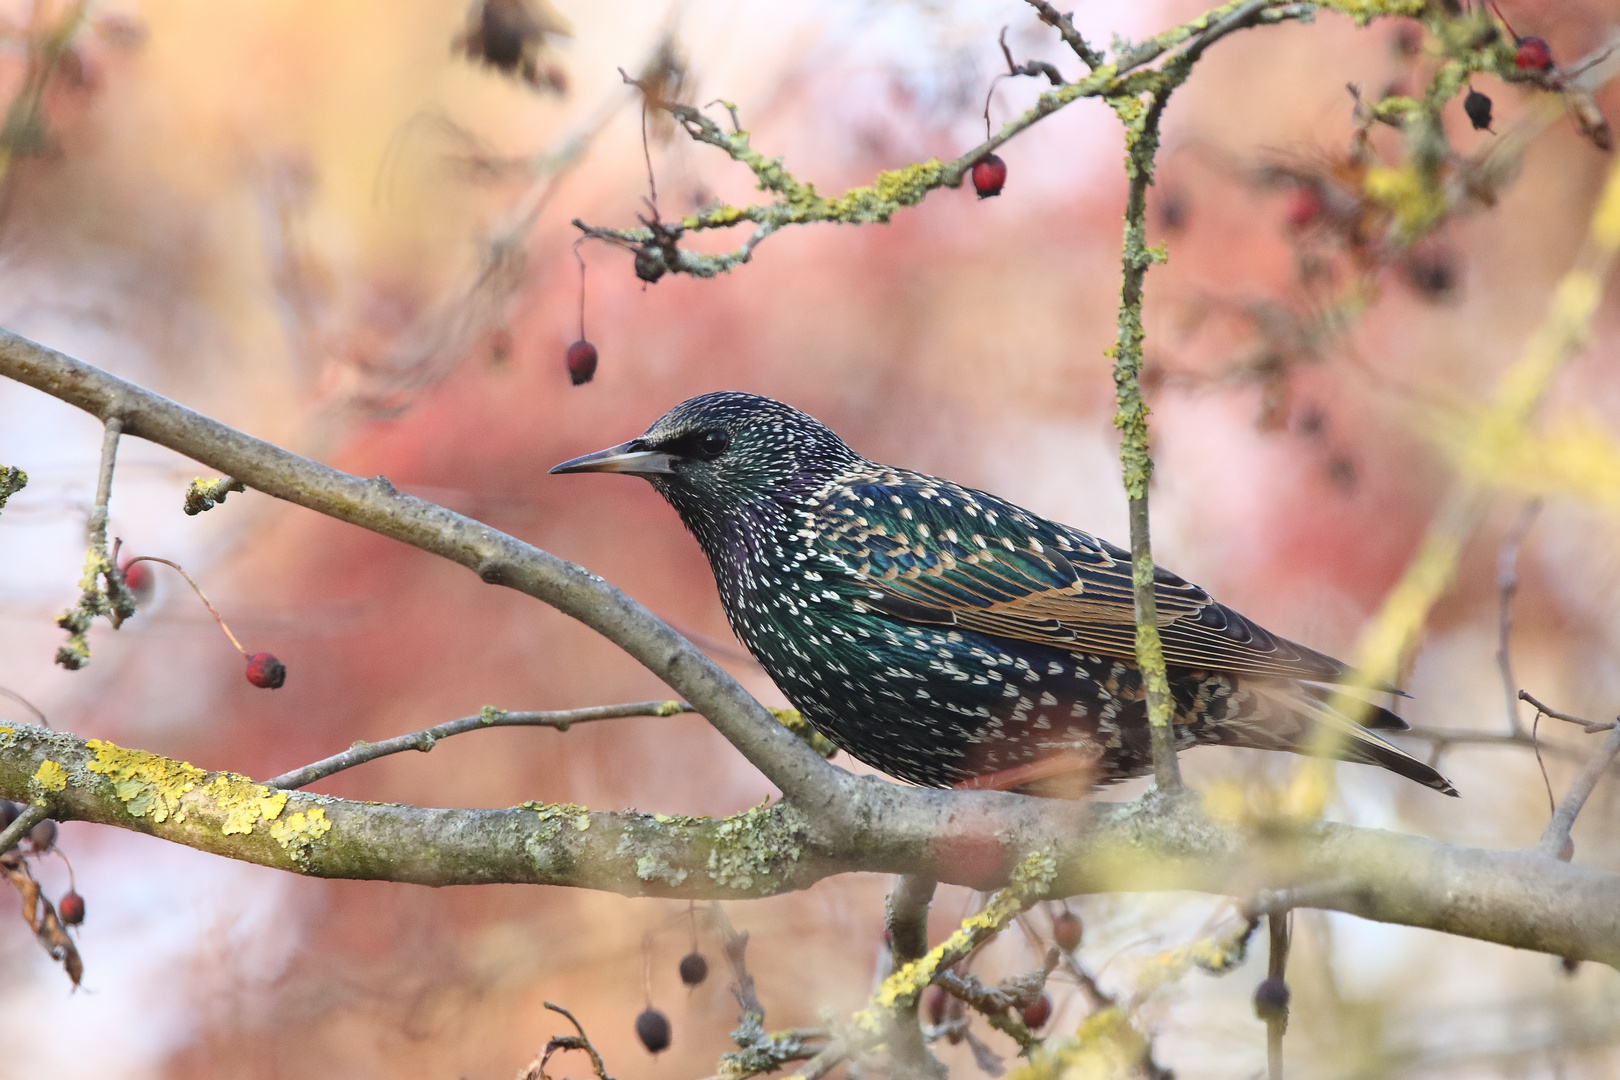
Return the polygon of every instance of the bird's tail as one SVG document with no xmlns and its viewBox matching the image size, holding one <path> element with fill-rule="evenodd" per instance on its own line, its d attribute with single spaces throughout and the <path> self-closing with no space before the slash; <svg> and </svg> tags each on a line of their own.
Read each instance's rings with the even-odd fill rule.
<svg viewBox="0 0 1620 1080">
<path fill-rule="evenodd" d="M 1286 715 L 1292 723 L 1265 724 L 1246 725 L 1241 745 L 1327 756 L 1346 761 L 1376 765 L 1451 796 L 1459 796 L 1451 782 L 1430 765 L 1396 747 L 1338 711 L 1309 688 L 1285 685 L 1251 685 L 1262 712 L 1277 718 Z M 1378 722 L 1385 710 L 1374 711 L 1374 726 L 1392 728 L 1392 724 Z"/>
</svg>

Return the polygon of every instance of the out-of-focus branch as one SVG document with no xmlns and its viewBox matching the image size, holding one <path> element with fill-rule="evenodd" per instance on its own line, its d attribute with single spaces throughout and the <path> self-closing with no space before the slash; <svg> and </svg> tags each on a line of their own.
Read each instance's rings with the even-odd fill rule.
<svg viewBox="0 0 1620 1080">
<path fill-rule="evenodd" d="M 512 712 L 486 707 L 478 714 L 450 721 L 414 732 L 379 741 L 358 743 L 345 751 L 283 774 L 265 782 L 268 787 L 290 790 L 297 789 L 336 773 L 385 756 L 411 750 L 429 753 L 440 739 L 471 731 L 500 727 L 551 727 L 565 732 L 574 724 L 610 719 L 649 716 L 665 717 L 694 711 L 691 706 L 679 701 L 648 701 L 643 702 L 555 711 Z"/>
<path fill-rule="evenodd" d="M 1497 583 L 1499 598 L 1498 642 L 1497 661 L 1506 700 L 1506 711 L 1511 735 L 1524 735 L 1524 730 L 1517 706 L 1519 688 L 1513 672 L 1511 642 L 1513 625 L 1512 606 L 1518 588 L 1517 565 L 1520 550 L 1540 511 L 1540 500 L 1532 500 L 1524 509 L 1516 525 L 1503 540 L 1498 552 Z"/>
<path fill-rule="evenodd" d="M 1142 68 L 1191 40 L 1193 44 L 1167 62 L 1189 66 L 1213 41 L 1244 27 L 1306 18 L 1318 6 L 1340 9 L 1360 21 L 1387 14 L 1414 15 L 1423 5 L 1415 0 L 1336 0 L 1320 5 L 1273 0 L 1233 0 L 1130 48 L 1109 64 L 1079 37 L 1066 17 L 1047 18 L 1046 5 L 1035 4 L 1039 17 L 1055 26 L 1092 70 L 1081 80 L 1051 87 L 1032 106 L 974 148 L 948 163 L 935 159 L 880 173 L 871 184 L 828 198 L 787 170 L 780 159 L 769 158 L 751 146 L 749 133 L 738 126 L 729 134 L 693 106 L 648 96 L 648 105 L 669 111 L 693 140 L 715 147 L 752 171 L 760 189 L 774 194 L 772 202 L 741 207 L 722 204 L 674 222 L 644 221 L 641 228 L 619 229 L 574 222 L 584 235 L 634 250 L 637 276 L 654 282 L 670 271 L 709 278 L 748 262 L 756 245 L 783 227 L 820 222 L 863 224 L 888 222 L 894 213 L 922 202 L 934 189 L 959 187 L 975 163 L 1042 119 L 1083 98 L 1131 99 L 1152 89 L 1164 74 Z M 756 226 L 748 242 L 731 252 L 716 254 L 693 253 L 679 246 L 688 233 L 746 224 Z M 1036 74 L 1049 74 L 1037 65 Z"/>
<path fill-rule="evenodd" d="M 1538 843 L 1538 850 L 1543 854 L 1566 860 L 1574 855 L 1570 833 L 1576 818 L 1596 785 L 1620 752 L 1620 720 L 1611 728 L 1601 747 L 1592 755 L 1575 779 Z"/>
</svg>

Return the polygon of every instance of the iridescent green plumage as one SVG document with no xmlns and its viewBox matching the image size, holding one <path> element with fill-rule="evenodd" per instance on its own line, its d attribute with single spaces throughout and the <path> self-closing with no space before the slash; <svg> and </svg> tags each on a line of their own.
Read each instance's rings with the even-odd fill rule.
<svg viewBox="0 0 1620 1080">
<path fill-rule="evenodd" d="M 731 626 L 802 714 L 851 755 L 897 777 L 921 784 L 993 786 L 1067 795 L 1152 770 L 1140 676 L 1134 664 L 1134 619 L 1128 554 L 1084 532 L 1044 519 L 992 495 L 862 459 L 815 419 L 770 399 L 744 394 L 710 394 L 683 402 L 636 440 L 559 466 L 554 471 L 623 471 L 645 476 L 672 503 L 708 555 Z M 1270 634 L 1183 579 L 1159 569 L 1154 580 L 1180 746 L 1213 743 L 1301 751 L 1328 727 L 1336 756 L 1383 766 L 1439 790 L 1455 793 L 1437 772 L 1331 709 L 1326 685 L 1350 680 L 1350 671 L 1335 659 Z M 1404 728 L 1394 714 L 1371 705 L 1367 726 Z"/>
</svg>

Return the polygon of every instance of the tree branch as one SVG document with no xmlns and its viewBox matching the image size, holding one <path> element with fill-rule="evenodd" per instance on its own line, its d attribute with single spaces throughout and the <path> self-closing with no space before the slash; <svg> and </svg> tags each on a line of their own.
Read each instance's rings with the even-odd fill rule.
<svg viewBox="0 0 1620 1080">
<path fill-rule="evenodd" d="M 1022 852 L 1049 850 L 1053 874 L 1039 895 L 1069 896 L 1092 892 L 1186 890 L 1241 896 L 1328 881 L 1354 880 L 1360 888 L 1309 894 L 1319 906 L 1363 917 L 1620 966 L 1620 875 L 1559 861 L 1534 851 L 1488 851 L 1377 830 L 1328 823 L 1272 824 L 1252 832 L 1211 821 L 1186 804 L 1076 803 L 995 793 L 910 789 L 874 780 L 855 784 L 849 812 L 868 824 L 858 835 L 830 831 L 791 799 L 722 819 L 592 811 L 569 805 L 530 804 L 503 810 L 439 809 L 358 802 L 270 788 L 233 774 L 209 772 L 165 757 L 26 725 L 0 725 L 0 797 L 32 799 L 38 777 L 51 778 L 50 813 L 60 820 L 86 820 L 138 831 L 219 855 L 311 876 L 399 881 L 435 885 L 505 882 L 583 887 L 634 895 L 721 899 L 768 896 L 801 889 L 835 873 L 912 873 L 980 889 L 1005 881 Z"/>
<path fill-rule="evenodd" d="M 375 742 L 359 743 L 345 751 L 283 774 L 264 782 L 268 787 L 287 790 L 297 789 L 336 773 L 382 757 L 410 750 L 430 752 L 440 739 L 467 732 L 489 728 L 521 726 L 554 728 L 565 732 L 574 724 L 609 719 L 648 716 L 662 717 L 693 712 L 692 706 L 680 701 L 649 701 L 629 704 L 589 707 L 570 710 L 532 712 L 510 712 L 487 707 L 478 714 L 450 721 L 414 732 Z"/>
<path fill-rule="evenodd" d="M 0 329 L 0 374 L 34 387 L 103 419 L 119 418 L 125 433 L 166 446 L 254 489 L 448 558 L 478 573 L 486 583 L 504 585 L 540 599 L 612 639 L 685 698 L 785 794 L 793 794 L 804 809 L 841 822 L 851 775 L 823 761 L 748 695 L 739 684 L 688 641 L 627 595 L 584 569 L 473 520 L 394 489 L 385 477 L 363 480 L 246 435 L 94 367 Z"/>
<path fill-rule="evenodd" d="M 1566 860 L 1574 855 L 1570 833 L 1576 818 L 1596 785 L 1620 752 L 1620 720 L 1611 728 L 1600 749 L 1592 755 L 1575 779 L 1538 843 L 1538 850 L 1543 854 Z"/>
</svg>

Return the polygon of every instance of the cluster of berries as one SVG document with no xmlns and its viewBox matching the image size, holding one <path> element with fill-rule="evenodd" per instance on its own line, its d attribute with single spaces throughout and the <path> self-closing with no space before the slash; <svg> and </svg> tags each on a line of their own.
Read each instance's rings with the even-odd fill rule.
<svg viewBox="0 0 1620 1080">
<path fill-rule="evenodd" d="M 668 1048 L 672 1038 L 672 1028 L 667 1015 L 650 1004 L 635 1019 L 635 1033 L 647 1052 L 656 1055 Z M 708 964 L 704 956 L 695 949 L 681 959 L 678 969 L 681 982 L 688 987 L 696 987 L 706 980 L 708 973 Z"/>
</svg>

